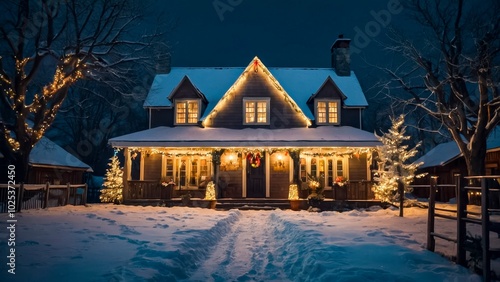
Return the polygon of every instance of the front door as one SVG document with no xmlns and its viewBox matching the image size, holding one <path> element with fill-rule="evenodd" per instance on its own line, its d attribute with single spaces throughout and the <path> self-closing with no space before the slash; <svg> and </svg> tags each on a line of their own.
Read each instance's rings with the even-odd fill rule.
<svg viewBox="0 0 500 282">
<path fill-rule="evenodd" d="M 266 194 L 265 168 L 265 159 L 261 158 L 259 167 L 252 167 L 250 160 L 249 161 L 247 157 L 247 198 L 265 198 Z"/>
</svg>

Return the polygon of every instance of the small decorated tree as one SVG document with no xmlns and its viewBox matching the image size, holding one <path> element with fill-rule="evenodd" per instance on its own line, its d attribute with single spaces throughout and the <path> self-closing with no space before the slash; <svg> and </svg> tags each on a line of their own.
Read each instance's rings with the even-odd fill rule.
<svg viewBox="0 0 500 282">
<path fill-rule="evenodd" d="M 377 198 L 384 202 L 391 203 L 400 200 L 400 216 L 403 215 L 402 211 L 405 192 L 413 191 L 409 185 L 415 178 L 423 177 L 425 174 L 414 175 L 421 163 L 413 163 L 409 160 L 416 155 L 418 151 L 419 143 L 414 147 L 409 150 L 408 145 L 402 144 L 411 137 L 405 136 L 406 128 L 403 124 L 404 122 L 404 114 L 396 118 L 391 118 L 392 125 L 388 132 L 377 138 L 382 142 L 382 146 L 377 147 L 378 155 L 378 170 L 374 171 L 375 175 L 374 179 L 378 182 L 372 188 Z"/>
<path fill-rule="evenodd" d="M 107 169 L 103 185 L 104 188 L 101 191 L 100 198 L 101 202 L 110 202 L 118 204 L 122 202 L 123 198 L 122 192 L 123 188 L 123 172 L 121 168 L 120 169 L 120 164 L 115 152 L 115 155 L 110 159 L 109 168 Z"/>
<path fill-rule="evenodd" d="M 204 200 L 209 200 L 213 201 L 216 200 L 216 196 L 215 185 L 213 181 L 210 181 L 207 185 L 206 192 Z"/>
</svg>

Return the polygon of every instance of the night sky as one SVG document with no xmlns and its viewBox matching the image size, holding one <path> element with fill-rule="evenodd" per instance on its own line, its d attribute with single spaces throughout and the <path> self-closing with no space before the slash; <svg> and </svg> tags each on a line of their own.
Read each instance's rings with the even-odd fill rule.
<svg viewBox="0 0 500 282">
<path fill-rule="evenodd" d="M 370 41 L 359 48 L 359 52 L 352 53 L 352 62 L 353 70 L 359 73 L 366 64 L 365 59 L 369 62 L 380 59 L 381 48 L 376 41 L 384 40 L 387 29 L 377 22 L 373 15 L 383 10 L 389 12 L 391 18 L 383 18 L 390 24 L 395 24 L 405 13 L 400 10 L 395 14 L 390 12 L 387 5 L 397 1 L 390 0 L 378 1 L 364 0 L 360 1 L 344 0 L 329 1 L 321 0 L 304 1 L 294 0 L 280 1 L 256 0 L 226 0 L 190 1 L 172 0 L 162 4 L 169 15 L 178 22 L 168 37 L 172 48 L 172 66 L 246 66 L 254 56 L 258 56 L 267 66 L 278 67 L 330 67 L 330 47 L 340 33 L 353 40 L 360 31 L 370 28 L 373 36 L 365 37 Z M 358 43 L 363 42 L 359 38 Z"/>
</svg>

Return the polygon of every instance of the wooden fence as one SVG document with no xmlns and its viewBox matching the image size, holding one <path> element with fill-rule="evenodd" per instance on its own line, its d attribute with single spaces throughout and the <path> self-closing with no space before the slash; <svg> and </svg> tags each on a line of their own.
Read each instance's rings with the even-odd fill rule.
<svg viewBox="0 0 500 282">
<path fill-rule="evenodd" d="M 14 185 L 0 184 L 0 213 L 5 213 L 9 211 L 13 211 L 13 207 L 15 207 L 15 211 L 44 208 L 68 205 L 68 204 L 79 205 L 85 205 L 87 201 L 87 192 L 88 188 L 87 184 L 80 184 L 74 185 L 70 184 L 64 185 L 54 185 L 47 183 L 45 184 L 20 184 Z"/>
<path fill-rule="evenodd" d="M 455 175 L 457 205 L 455 209 L 450 209 L 438 208 L 435 206 L 436 198 L 436 192 L 438 188 L 437 182 L 437 178 L 432 177 L 430 185 L 428 217 L 427 240 L 427 249 L 431 251 L 435 251 L 435 238 L 439 238 L 444 240 L 453 242 L 457 244 L 456 253 L 456 262 L 461 265 L 467 267 L 466 253 L 473 251 L 473 238 L 467 237 L 467 223 L 472 224 L 476 224 L 481 226 L 481 246 L 480 255 L 482 278 L 483 281 L 491 281 L 492 276 L 491 269 L 491 256 L 492 252 L 499 253 L 500 249 L 494 249 L 490 247 L 490 232 L 495 232 L 500 235 L 500 222 L 491 221 L 490 214 L 500 214 L 500 209 L 496 208 L 489 208 L 493 198 L 492 192 L 497 193 L 496 198 L 500 190 L 496 185 L 491 185 L 493 179 L 500 178 L 500 176 L 478 176 L 461 178 L 460 175 Z M 452 238 L 444 234 L 435 232 L 435 217 L 456 221 L 456 238 Z M 474 212 L 468 209 L 468 203 L 476 201 L 470 196 L 472 195 L 480 197 L 481 212 Z"/>
</svg>

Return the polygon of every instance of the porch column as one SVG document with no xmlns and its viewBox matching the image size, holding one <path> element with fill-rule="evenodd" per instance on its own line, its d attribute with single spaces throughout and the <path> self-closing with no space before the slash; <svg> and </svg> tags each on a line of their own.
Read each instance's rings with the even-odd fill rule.
<svg viewBox="0 0 500 282">
<path fill-rule="evenodd" d="M 123 200 L 124 201 L 128 199 L 128 194 L 129 190 L 128 185 L 128 180 L 130 179 L 131 169 L 131 164 L 130 153 L 127 147 L 125 148 L 124 149 L 124 172 L 122 178 L 123 176 L 123 188 L 122 192 Z"/>
<path fill-rule="evenodd" d="M 225 149 L 216 149 L 212 151 L 212 162 L 213 166 L 214 176 L 215 179 L 213 179 L 216 189 L 216 195 L 219 195 L 219 187 L 218 183 L 219 179 L 219 172 L 221 161 L 221 155 L 224 153 Z"/>
<path fill-rule="evenodd" d="M 241 197 L 246 198 L 247 196 L 247 161 L 246 157 L 243 156 L 242 165 L 242 192 Z"/>
<path fill-rule="evenodd" d="M 269 198 L 270 196 L 270 176 L 271 172 L 270 168 L 271 166 L 270 155 L 268 151 L 266 151 L 265 154 L 265 185 L 266 190 L 265 195 L 266 193 L 266 198 Z"/>
<path fill-rule="evenodd" d="M 293 170 L 293 175 L 292 182 L 298 185 L 298 187 L 301 187 L 300 173 L 300 150 L 288 150 L 290 156 L 293 162 L 292 164 Z"/>
<path fill-rule="evenodd" d="M 140 157 L 140 178 L 138 179 L 143 180 L 144 180 L 144 152 L 141 152 Z"/>
</svg>

